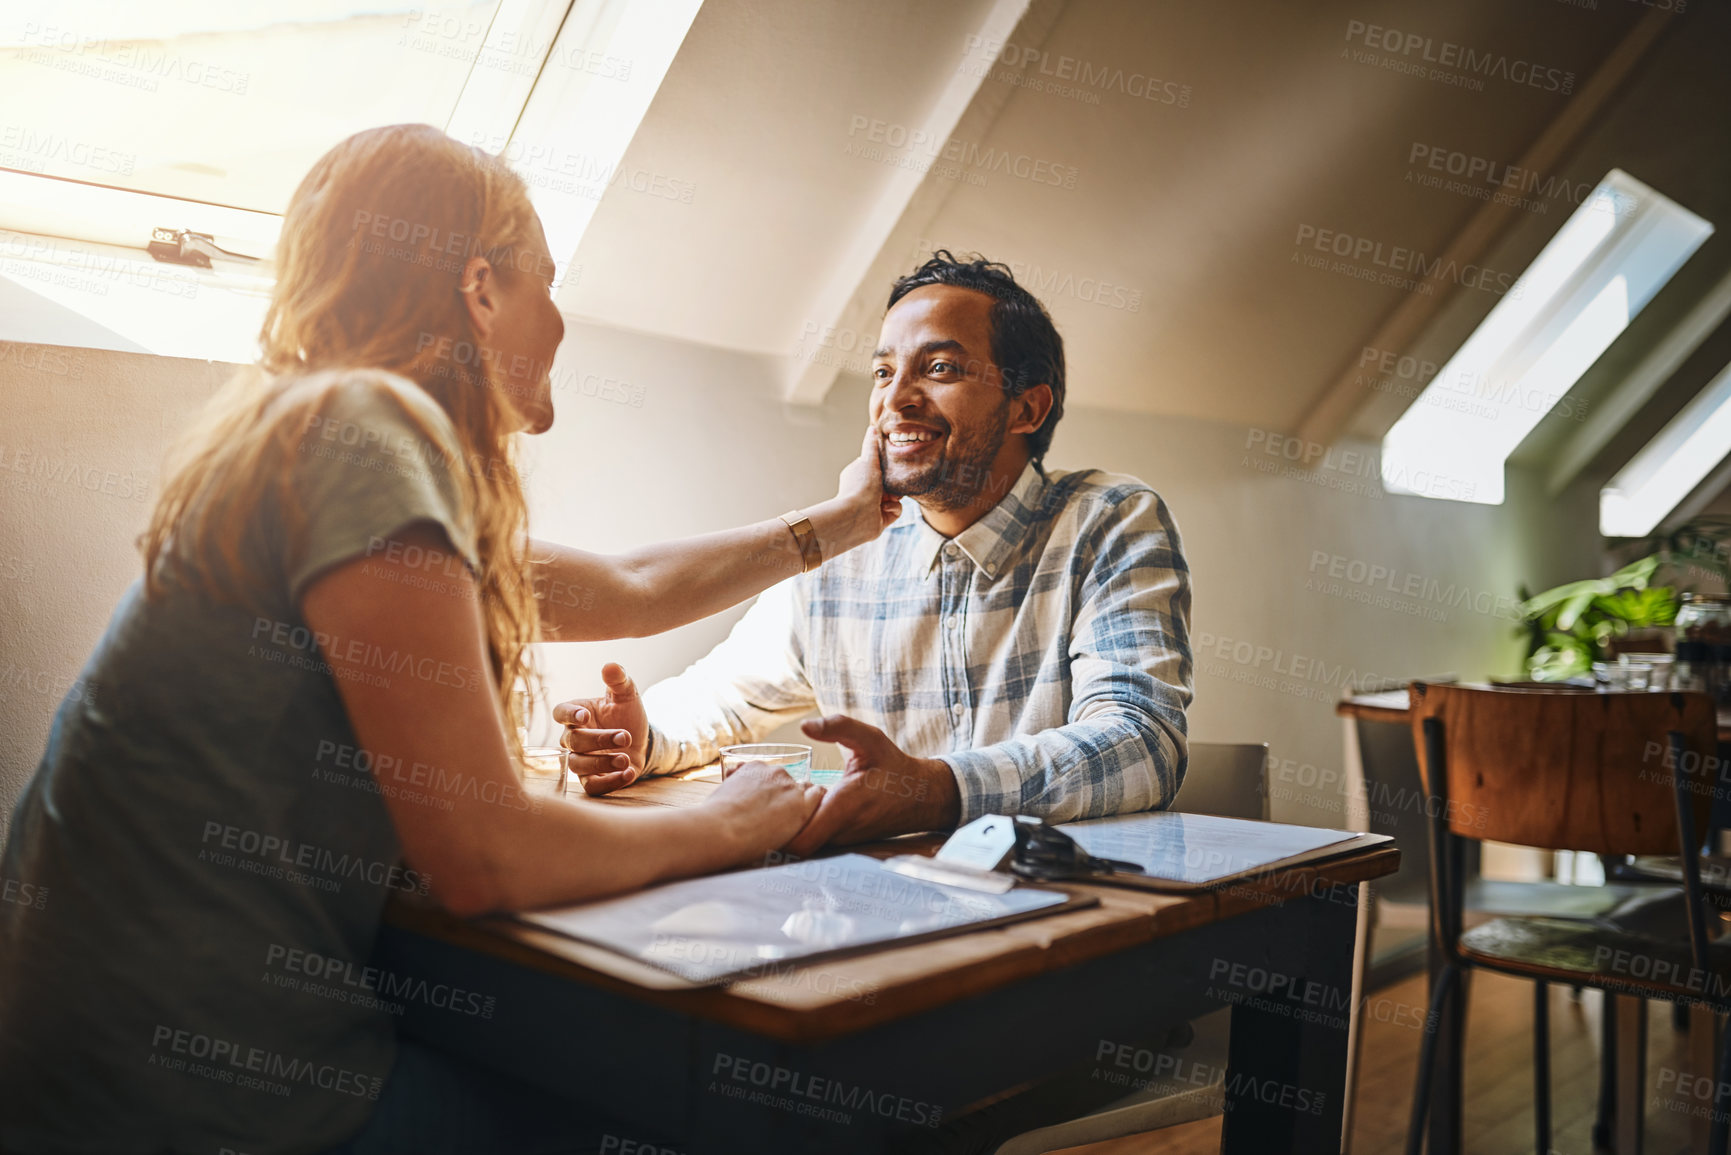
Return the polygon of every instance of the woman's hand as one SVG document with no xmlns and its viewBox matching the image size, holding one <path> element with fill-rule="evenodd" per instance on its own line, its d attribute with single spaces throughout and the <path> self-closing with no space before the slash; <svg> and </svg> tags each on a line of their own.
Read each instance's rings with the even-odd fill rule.
<svg viewBox="0 0 1731 1155">
<path fill-rule="evenodd" d="M 738 864 L 750 862 L 790 843 L 812 817 L 825 793 L 824 786 L 797 783 L 784 769 L 753 761 L 734 770 L 699 808 L 707 816 L 711 817 L 739 849 Z"/>
<path fill-rule="evenodd" d="M 825 557 L 830 557 L 872 540 L 899 518 L 902 508 L 900 497 L 885 494 L 883 486 L 882 437 L 875 425 L 868 425 L 861 447 L 861 454 L 840 472 L 836 498 L 808 512 L 817 528 Z M 819 525 L 818 516 L 821 509 L 824 524 Z"/>
<path fill-rule="evenodd" d="M 649 636 L 713 615 L 803 571 L 808 560 L 789 526 L 777 517 L 732 530 L 643 547 L 611 557 L 538 540 L 530 545 L 532 580 L 546 640 L 586 641 Z M 841 472 L 837 496 L 800 511 L 809 520 L 824 560 L 876 539 L 902 513 L 901 499 L 884 495 L 880 434 L 868 426 L 858 457 Z M 626 730 L 639 742 L 644 735 L 626 719 L 601 724 Z M 602 751 L 567 745 L 577 754 L 590 754 Z"/>
</svg>

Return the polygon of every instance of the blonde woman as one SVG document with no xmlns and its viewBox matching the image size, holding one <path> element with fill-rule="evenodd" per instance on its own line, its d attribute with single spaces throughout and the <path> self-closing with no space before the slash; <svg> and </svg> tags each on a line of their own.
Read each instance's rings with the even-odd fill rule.
<svg viewBox="0 0 1731 1155">
<path fill-rule="evenodd" d="M 570 1107 L 522 1098 L 457 1061 L 394 1044 L 389 991 L 416 991 L 415 976 L 382 976 L 366 969 L 382 905 L 393 890 L 429 894 L 460 916 L 578 901 L 751 861 L 798 834 L 822 793 L 760 765 L 733 777 L 696 809 L 615 808 L 524 796 L 515 767 L 514 693 L 534 641 L 648 635 L 719 611 L 802 569 L 802 545 L 782 519 L 611 557 L 530 542 L 512 435 L 552 426 L 549 367 L 564 327 L 551 298 L 552 261 L 523 184 L 498 161 L 424 126 L 393 126 L 356 134 L 322 157 L 298 188 L 286 213 L 260 365 L 215 400 L 179 450 L 144 539 L 145 577 L 127 593 L 56 720 L 42 761 L 13 814 L 0 877 L 29 881 L 40 904 L 0 903 L 0 1147 L 9 1152 L 309 1152 L 570 1150 Z M 874 538 L 898 511 L 884 496 L 871 433 L 834 499 L 804 509 L 826 556 Z"/>
</svg>

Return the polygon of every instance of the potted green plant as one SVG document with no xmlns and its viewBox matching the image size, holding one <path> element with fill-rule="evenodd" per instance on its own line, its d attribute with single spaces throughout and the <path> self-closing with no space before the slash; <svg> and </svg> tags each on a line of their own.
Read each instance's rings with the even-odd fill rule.
<svg viewBox="0 0 1731 1155">
<path fill-rule="evenodd" d="M 1522 586 L 1521 627 L 1528 640 L 1528 675 L 1536 681 L 1557 681 L 1590 674 L 1594 662 L 1609 660 L 1611 644 L 1635 631 L 1672 625 L 1681 601 L 1677 589 L 1650 584 L 1655 573 L 1669 561 L 1663 552 L 1646 556 L 1604 578 L 1571 582 L 1532 596 Z"/>
<path fill-rule="evenodd" d="M 1567 583 L 1535 595 L 1521 587 L 1521 630 L 1528 640 L 1527 676 L 1540 681 L 1557 681 L 1589 674 L 1594 662 L 1610 660 L 1615 644 L 1640 631 L 1662 630 L 1673 625 L 1681 602 L 1681 591 L 1671 585 L 1654 584 L 1655 575 L 1664 570 L 1671 579 L 1691 582 L 1704 577 L 1720 589 L 1731 588 L 1731 516 L 1704 515 L 1623 544 L 1622 551 L 1643 555 L 1607 577 Z"/>
</svg>

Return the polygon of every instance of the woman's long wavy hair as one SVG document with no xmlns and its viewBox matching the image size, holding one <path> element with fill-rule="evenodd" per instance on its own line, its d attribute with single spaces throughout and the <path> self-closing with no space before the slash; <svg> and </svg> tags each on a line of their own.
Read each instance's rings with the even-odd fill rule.
<svg viewBox="0 0 1731 1155">
<path fill-rule="evenodd" d="M 356 370 L 382 370 L 419 385 L 449 416 L 460 438 L 464 461 L 448 463 L 475 514 L 481 604 L 497 695 L 505 718 L 523 723 L 515 685 L 536 683 L 530 648 L 539 635 L 539 619 L 527 568 L 527 505 L 514 455 L 514 418 L 491 358 L 453 359 L 451 349 L 480 349 L 459 284 L 466 260 L 484 255 L 500 277 L 514 277 L 541 262 L 536 220 L 523 182 L 498 159 L 425 125 L 399 125 L 363 131 L 344 140 L 316 162 L 289 202 L 276 255 L 278 276 L 260 336 L 260 361 L 245 368 L 210 402 L 170 457 L 167 479 L 143 537 L 147 597 L 161 597 L 167 578 L 219 601 L 257 606 L 272 577 L 258 569 L 259 551 L 243 549 L 266 507 L 280 511 L 285 535 L 302 532 L 291 468 L 306 432 Z M 506 736 L 516 746 L 516 726 Z"/>
</svg>

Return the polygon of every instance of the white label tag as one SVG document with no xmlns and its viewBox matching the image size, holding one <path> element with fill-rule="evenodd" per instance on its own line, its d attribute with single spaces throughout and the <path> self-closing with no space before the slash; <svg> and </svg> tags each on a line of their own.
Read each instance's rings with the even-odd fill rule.
<svg viewBox="0 0 1731 1155">
<path fill-rule="evenodd" d="M 1015 819 L 1002 815 L 987 815 L 959 828 L 936 854 L 937 860 L 978 870 L 993 871 L 1004 867 L 1012 857 L 1016 843 Z"/>
</svg>

